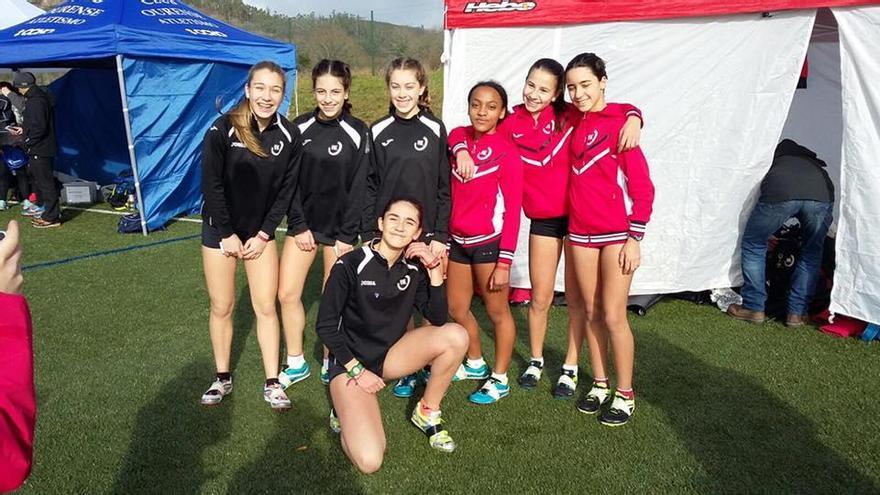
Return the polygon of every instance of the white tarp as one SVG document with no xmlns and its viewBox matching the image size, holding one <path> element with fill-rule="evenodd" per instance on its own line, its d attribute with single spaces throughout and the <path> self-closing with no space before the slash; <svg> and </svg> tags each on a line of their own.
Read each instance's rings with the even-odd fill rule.
<svg viewBox="0 0 880 495">
<path fill-rule="evenodd" d="M 855 317 L 869 322 L 880 323 L 880 83 L 880 7 L 856 8 L 832 9 L 839 25 L 843 119 L 844 124 L 841 169 L 841 216 L 838 228 L 836 249 L 837 263 L 830 311 Z"/>
<path fill-rule="evenodd" d="M 0 16 L 0 29 L 4 29 L 11 26 L 21 23 L 43 13 L 44 11 L 25 0 L 0 0 L 0 12 L 3 12 Z"/>
<path fill-rule="evenodd" d="M 633 103 L 643 110 L 646 122 L 642 142 L 657 190 L 653 217 L 642 245 L 643 265 L 636 276 L 632 294 L 665 293 L 740 285 L 739 239 L 760 182 L 769 165 L 784 124 L 810 37 L 816 10 L 780 12 L 764 19 L 760 14 L 638 22 L 605 23 L 556 27 L 458 29 L 449 33 L 445 52 L 446 68 L 443 116 L 448 129 L 467 123 L 466 94 L 473 82 L 489 78 L 500 81 L 509 92 L 512 105 L 521 101 L 521 88 L 528 68 L 537 57 L 552 57 L 564 64 L 581 51 L 594 51 L 607 61 L 609 75 L 608 100 Z M 528 288 L 526 242 L 519 242 L 511 284 Z M 562 288 L 562 277 L 557 277 L 557 287 Z"/>
</svg>

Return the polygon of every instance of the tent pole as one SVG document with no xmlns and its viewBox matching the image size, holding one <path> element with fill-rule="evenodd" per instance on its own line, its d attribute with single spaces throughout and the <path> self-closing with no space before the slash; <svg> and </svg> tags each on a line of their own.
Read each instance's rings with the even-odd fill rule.
<svg viewBox="0 0 880 495">
<path fill-rule="evenodd" d="M 298 70 L 296 70 L 294 80 L 294 91 L 295 115 L 299 115 L 298 94 Z"/>
<path fill-rule="evenodd" d="M 133 172 L 136 197 L 140 213 L 142 232 L 144 236 L 148 235 L 143 201 L 135 151 L 133 141 L 129 111 L 122 62 L 122 55 L 117 53 L 116 58 L 117 71 L 126 133 L 131 167 Z"/>
</svg>

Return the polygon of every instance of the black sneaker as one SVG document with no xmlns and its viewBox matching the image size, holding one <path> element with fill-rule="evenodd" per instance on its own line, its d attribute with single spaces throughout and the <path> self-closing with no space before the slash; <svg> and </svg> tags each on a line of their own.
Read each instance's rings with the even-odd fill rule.
<svg viewBox="0 0 880 495">
<path fill-rule="evenodd" d="M 613 400 L 609 408 L 604 411 L 600 416 L 599 420 L 603 425 L 610 426 L 622 426 L 628 422 L 634 411 L 634 399 L 627 399 L 617 392 L 615 392 Z"/>
<path fill-rule="evenodd" d="M 572 370 L 563 369 L 562 374 L 559 378 L 555 387 L 554 386 L 553 394 L 554 398 L 561 399 L 569 399 L 573 397 L 575 393 L 578 378 L 576 372 Z"/>
<path fill-rule="evenodd" d="M 576 407 L 580 412 L 587 414 L 596 414 L 602 406 L 611 400 L 611 394 L 607 385 L 601 385 L 594 382 L 590 390 L 582 399 L 577 402 Z"/>
<path fill-rule="evenodd" d="M 537 385 L 542 375 L 543 363 L 538 361 L 532 360 L 523 374 L 518 378 L 518 382 L 521 387 L 525 389 L 534 389 Z"/>
</svg>

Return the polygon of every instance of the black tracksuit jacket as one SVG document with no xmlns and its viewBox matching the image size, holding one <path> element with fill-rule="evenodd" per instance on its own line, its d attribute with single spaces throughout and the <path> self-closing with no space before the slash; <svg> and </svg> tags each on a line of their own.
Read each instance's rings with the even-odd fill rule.
<svg viewBox="0 0 880 495">
<path fill-rule="evenodd" d="M 366 236 L 377 229 L 377 220 L 390 200 L 401 195 L 413 197 L 423 203 L 424 210 L 423 233 L 422 240 L 428 242 L 435 240 L 446 243 L 450 210 L 450 169 L 448 157 L 446 130 L 442 122 L 425 109 L 411 119 L 404 119 L 392 113 L 372 125 L 373 150 L 372 168 L 367 178 L 366 204 L 361 227 Z"/>
<path fill-rule="evenodd" d="M 356 243 L 365 199 L 366 177 L 369 167 L 371 145 L 368 126 L 345 111 L 336 119 L 325 121 L 318 118 L 318 110 L 298 116 L 292 123 L 300 130 L 302 141 L 302 158 L 293 198 L 288 209 L 288 235 L 295 235 L 308 230 L 320 233 L 324 236 L 350 244 Z"/>
<path fill-rule="evenodd" d="M 276 113 L 276 120 L 260 133 L 254 120 L 252 128 L 269 157 L 263 159 L 248 150 L 235 133 L 228 113 L 217 119 L 206 134 L 203 147 L 202 166 L 202 192 L 204 196 L 203 216 L 205 221 L 218 229 L 222 237 L 226 238 L 234 233 L 244 242 L 262 231 L 272 236 L 287 211 L 293 192 L 301 155 L 301 140 L 298 129 L 285 118 Z"/>
<path fill-rule="evenodd" d="M 431 286 L 428 272 L 420 263 L 401 258 L 390 267 L 385 259 L 372 246 L 376 241 L 342 256 L 333 267 L 323 293 L 316 323 L 317 333 L 339 365 L 344 365 L 355 357 L 368 369 L 381 376 L 383 363 L 388 350 L 403 336 L 414 307 L 433 325 L 443 325 L 447 319 L 447 305 L 445 285 Z"/>
</svg>

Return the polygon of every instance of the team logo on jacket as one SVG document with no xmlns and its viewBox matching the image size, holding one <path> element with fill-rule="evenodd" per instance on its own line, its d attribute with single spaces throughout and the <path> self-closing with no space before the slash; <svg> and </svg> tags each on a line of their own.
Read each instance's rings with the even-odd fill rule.
<svg viewBox="0 0 880 495">
<path fill-rule="evenodd" d="M 390 138 L 380 143 L 383 147 L 386 147 L 391 144 L 394 140 L 393 138 Z"/>
<path fill-rule="evenodd" d="M 523 12 L 532 10 L 536 8 L 537 2 L 519 2 L 503 0 L 501 1 L 491 1 L 469 2 L 464 9 L 464 13 L 468 14 L 473 13 L 491 13 L 514 12 Z"/>
<path fill-rule="evenodd" d="M 340 154 L 342 150 L 342 143 L 338 140 L 337 143 L 328 147 L 328 152 L 330 156 L 336 156 Z"/>
<path fill-rule="evenodd" d="M 425 150 L 427 147 L 428 143 L 428 139 L 426 136 L 414 142 L 413 146 L 415 150 L 420 152 Z"/>
<path fill-rule="evenodd" d="M 518 139 L 522 138 L 524 134 L 522 133 L 512 133 L 513 138 Z"/>
<path fill-rule="evenodd" d="M 279 142 L 272 146 L 271 151 L 272 155 L 277 157 L 278 156 L 279 156 L 282 151 L 284 147 L 284 145 L 283 141 L 279 141 Z"/>
<path fill-rule="evenodd" d="M 492 148 L 488 147 L 478 153 L 477 155 L 477 159 L 481 161 L 484 161 L 490 158 L 493 152 Z"/>
<path fill-rule="evenodd" d="M 410 275 L 406 275 L 405 277 L 399 280 L 397 284 L 397 288 L 401 291 L 403 291 L 407 289 L 409 285 L 411 280 Z"/>
<path fill-rule="evenodd" d="M 599 130 L 595 129 L 588 135 L 587 140 L 587 145 L 590 146 L 595 142 L 598 137 L 598 131 Z"/>
<path fill-rule="evenodd" d="M 554 128 L 554 122 L 552 121 L 543 127 L 542 132 L 546 135 L 550 135 L 552 132 Z"/>
<path fill-rule="evenodd" d="M 304 146 L 308 144 L 313 140 L 311 139 L 305 139 L 304 141 L 303 139 L 302 145 Z"/>
</svg>

